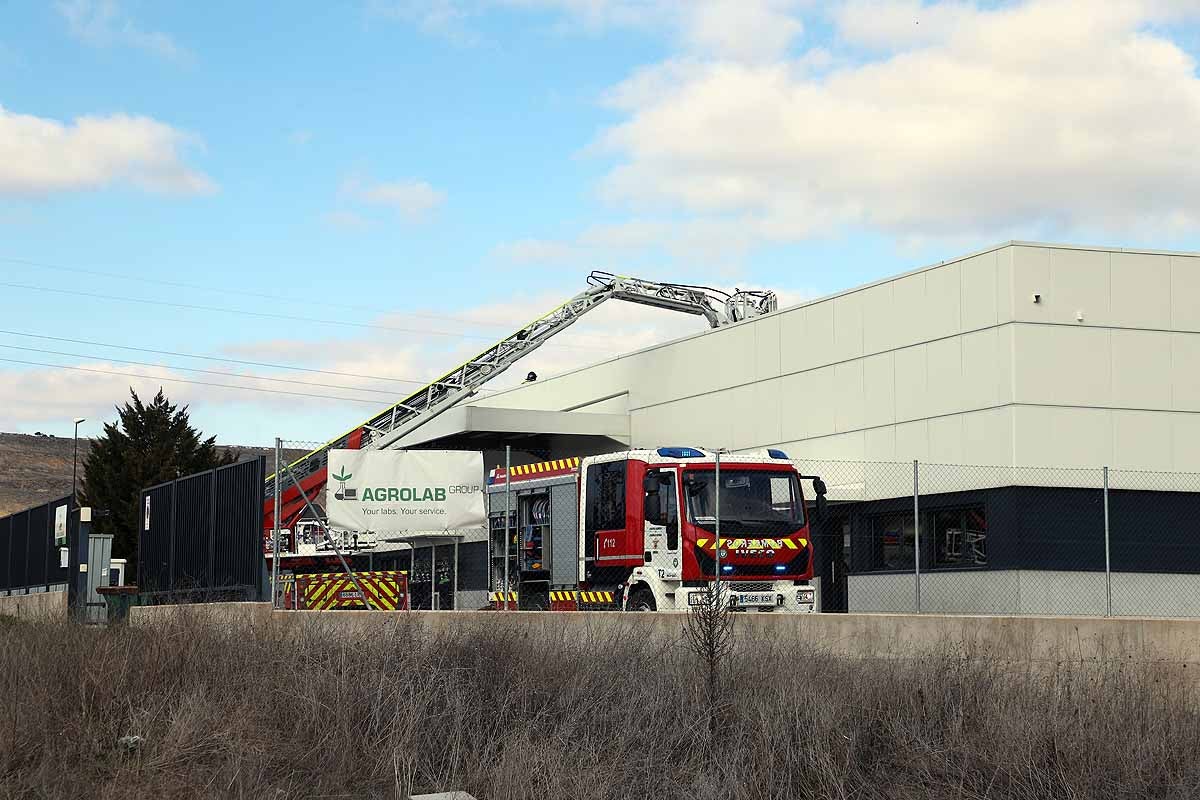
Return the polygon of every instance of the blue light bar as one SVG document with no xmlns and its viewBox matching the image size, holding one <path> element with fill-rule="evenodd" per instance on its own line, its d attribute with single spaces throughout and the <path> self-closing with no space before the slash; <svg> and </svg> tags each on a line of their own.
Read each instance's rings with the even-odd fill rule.
<svg viewBox="0 0 1200 800">
<path fill-rule="evenodd" d="M 704 458 L 705 454 L 700 450 L 696 448 L 684 447 L 662 447 L 657 450 L 658 455 L 665 458 L 676 458 L 680 459 L 691 458 Z"/>
<path fill-rule="evenodd" d="M 774 569 L 775 569 L 776 572 L 782 572 L 786 571 L 786 565 L 781 564 L 779 565 L 775 565 Z"/>
<path fill-rule="evenodd" d="M 778 459 L 788 459 L 787 455 L 784 451 L 776 449 L 768 449 L 768 454 L 771 458 Z"/>
<path fill-rule="evenodd" d="M 722 571 L 725 572 L 732 572 L 734 568 L 730 565 L 722 565 Z"/>
</svg>

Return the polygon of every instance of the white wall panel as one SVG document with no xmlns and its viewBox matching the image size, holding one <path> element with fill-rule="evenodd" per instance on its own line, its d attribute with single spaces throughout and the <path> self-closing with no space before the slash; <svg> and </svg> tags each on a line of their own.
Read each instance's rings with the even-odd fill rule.
<svg viewBox="0 0 1200 800">
<path fill-rule="evenodd" d="M 925 318 L 923 334 L 930 339 L 949 336 L 959 333 L 961 329 L 961 299 L 960 264 L 951 263 L 925 272 L 925 300 L 920 313 Z"/>
<path fill-rule="evenodd" d="M 1200 331 L 1200 261 L 1200 257 L 1171 256 L 1172 306 L 1172 329 L 1179 331 Z"/>
<path fill-rule="evenodd" d="M 863 461 L 865 456 L 865 433 L 860 431 L 811 439 L 800 442 L 785 443 L 782 448 L 791 458 L 833 461 Z"/>
<path fill-rule="evenodd" d="M 1049 252 L 1050 260 L 1050 292 L 1048 308 L 1053 311 L 1055 322 L 1069 322 L 1075 320 L 1077 311 L 1083 311 L 1085 322 L 1090 325 L 1110 325 L 1109 290 L 1110 284 L 1109 253 L 1105 251 L 1079 250 L 1051 248 Z"/>
<path fill-rule="evenodd" d="M 928 423 L 925 419 L 920 421 L 903 423 L 895 425 L 895 457 L 897 461 L 908 462 L 914 460 L 929 461 L 930 457 Z"/>
<path fill-rule="evenodd" d="M 781 354 L 781 318 L 777 315 L 749 323 L 754 335 L 754 379 L 759 380 L 765 380 L 780 376 Z"/>
<path fill-rule="evenodd" d="M 1111 461 L 1107 465 L 1113 468 L 1169 471 L 1173 469 L 1172 454 L 1171 414 L 1162 412 L 1129 410 L 1114 410 L 1112 414 L 1113 436 L 1113 453 Z"/>
<path fill-rule="evenodd" d="M 1014 408 L 1014 463 L 1021 466 L 1070 466 L 1095 467 L 1112 463 L 1113 459 L 1111 411 L 1103 409 L 1069 408 L 1019 405 Z"/>
<path fill-rule="evenodd" d="M 901 309 L 894 299 L 894 280 L 865 289 L 861 293 L 864 353 L 871 354 L 894 348 L 900 344 L 897 340 L 898 331 L 912 324 L 902 316 Z"/>
<path fill-rule="evenodd" d="M 894 328 L 892 333 L 893 347 L 905 347 L 927 341 L 929 328 L 928 321 L 925 316 L 926 294 L 926 271 L 913 275 L 905 276 L 892 281 L 894 298 Z"/>
<path fill-rule="evenodd" d="M 952 337 L 931 342 L 925 346 L 927 362 L 927 388 L 925 416 L 939 415 L 963 410 L 965 406 L 964 399 L 962 352 L 961 337 Z"/>
<path fill-rule="evenodd" d="M 1049 249 L 1042 247 L 1014 246 L 1009 249 L 1011 253 L 1013 319 L 1017 321 L 1052 321 L 1051 310 L 1051 295 Z M 1041 295 L 1041 304 L 1034 304 L 1031 298 L 1034 293 Z"/>
<path fill-rule="evenodd" d="M 1108 406 L 1111 402 L 1111 363 L 1109 330 L 1100 328 L 1033 325 L 1020 325 L 1014 329 L 1015 367 L 1014 385 L 1016 402 L 1041 403 L 1088 406 Z"/>
<path fill-rule="evenodd" d="M 1008 383 L 1010 379 L 1011 356 L 1006 346 L 1010 341 L 1009 337 L 1001 337 L 1001 328 L 990 328 L 961 336 L 961 357 L 960 410 L 990 407 L 1006 402 Z"/>
<path fill-rule="evenodd" d="M 933 418 L 928 421 L 928 429 L 929 446 L 928 459 L 931 463 L 948 464 L 966 464 L 966 454 L 964 445 L 963 416 L 958 413 L 949 416 Z"/>
<path fill-rule="evenodd" d="M 867 357 L 861 362 L 863 367 L 863 414 L 862 425 L 872 427 L 889 424 L 895 422 L 895 354 L 891 352 Z"/>
<path fill-rule="evenodd" d="M 996 324 L 998 320 L 999 293 L 998 288 L 998 251 L 993 251 L 960 262 L 959 269 L 961 304 L 961 321 L 960 330 L 973 330 Z"/>
<path fill-rule="evenodd" d="M 1170 256 L 1132 253 L 1112 253 L 1110 257 L 1111 281 L 1111 321 L 1113 325 L 1134 328 L 1170 329 L 1171 323 L 1171 260 Z"/>
<path fill-rule="evenodd" d="M 865 432 L 865 458 L 869 461 L 893 461 L 897 460 L 896 439 L 896 428 L 892 425 L 886 425 L 881 427 L 869 429 Z"/>
<path fill-rule="evenodd" d="M 896 421 L 901 422 L 922 418 L 928 415 L 928 373 L 925 344 L 897 350 L 894 355 L 895 373 L 895 406 Z"/>
<path fill-rule="evenodd" d="M 1174 333 L 1170 335 L 1171 358 L 1170 377 L 1172 389 L 1172 409 L 1182 411 L 1200 411 L 1200 333 Z"/>
<path fill-rule="evenodd" d="M 805 308 L 803 331 L 803 338 L 796 342 L 789 337 L 782 342 L 782 368 L 784 373 L 822 366 L 836 360 L 834 342 L 834 302 L 830 300 L 817 303 Z"/>
<path fill-rule="evenodd" d="M 987 465 L 1013 465 L 1014 409 L 1010 406 L 973 412 L 962 415 L 963 423 L 963 444 L 965 463 Z"/>
<path fill-rule="evenodd" d="M 835 405 L 835 429 L 839 432 L 853 431 L 864 427 L 865 398 L 864 393 L 863 358 L 839 364 L 834 367 Z"/>
<path fill-rule="evenodd" d="M 1014 268 L 1014 247 L 1008 246 L 997 251 L 997 290 L 997 323 L 1001 324 L 1013 321 L 1015 317 Z"/>
<path fill-rule="evenodd" d="M 840 361 L 860 357 L 863 353 L 862 292 L 855 292 L 837 297 L 833 300 L 834 312 L 835 333 L 833 346 L 828 353 L 829 361 Z"/>
<path fill-rule="evenodd" d="M 1112 405 L 1119 407 L 1150 409 L 1171 409 L 1172 350 L 1170 333 L 1157 331 L 1113 329 L 1110 334 L 1112 357 Z"/>
<path fill-rule="evenodd" d="M 1172 470 L 1200 473 L 1200 414 L 1172 414 L 1170 418 L 1171 428 Z"/>
<path fill-rule="evenodd" d="M 798 371 L 818 364 L 825 359 L 822 354 L 811 352 L 812 346 L 806 331 L 806 319 L 813 309 L 823 304 L 823 303 L 789 310 L 779 313 L 780 361 L 781 374 Z"/>
</svg>

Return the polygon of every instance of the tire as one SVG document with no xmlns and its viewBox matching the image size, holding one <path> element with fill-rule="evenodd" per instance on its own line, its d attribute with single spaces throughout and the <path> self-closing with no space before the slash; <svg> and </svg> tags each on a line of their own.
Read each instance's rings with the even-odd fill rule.
<svg viewBox="0 0 1200 800">
<path fill-rule="evenodd" d="M 652 612 L 656 611 L 656 605 L 653 594 L 648 590 L 644 588 L 639 588 L 632 591 L 629 597 L 626 610 L 633 612 Z"/>
</svg>

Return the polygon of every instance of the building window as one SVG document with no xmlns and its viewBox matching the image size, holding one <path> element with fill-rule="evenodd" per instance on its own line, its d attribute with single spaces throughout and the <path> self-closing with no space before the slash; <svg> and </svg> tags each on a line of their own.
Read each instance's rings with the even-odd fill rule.
<svg viewBox="0 0 1200 800">
<path fill-rule="evenodd" d="M 986 546 L 987 529 L 984 505 L 972 505 L 959 507 L 922 511 L 920 517 L 921 569 L 985 567 L 988 563 Z M 864 524 L 872 545 L 869 571 L 913 571 L 915 559 L 915 536 L 912 511 L 873 515 L 864 518 Z"/>
<path fill-rule="evenodd" d="M 964 508 L 939 510 L 931 513 L 934 542 L 934 567 L 974 567 L 987 565 L 986 537 L 987 529 L 985 513 L 982 505 Z"/>
<path fill-rule="evenodd" d="M 882 571 L 888 570 L 909 571 L 914 569 L 915 540 L 914 533 L 913 514 L 900 512 L 869 517 L 867 520 L 874 548 L 874 562 L 872 569 Z"/>
</svg>

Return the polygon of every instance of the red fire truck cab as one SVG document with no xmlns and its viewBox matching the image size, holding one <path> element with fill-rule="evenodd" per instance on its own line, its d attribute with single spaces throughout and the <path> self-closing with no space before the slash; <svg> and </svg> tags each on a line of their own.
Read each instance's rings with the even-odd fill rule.
<svg viewBox="0 0 1200 800">
<path fill-rule="evenodd" d="M 813 577 L 813 540 L 802 480 L 812 480 L 816 516 L 823 510 L 825 486 L 820 479 L 801 475 L 784 453 L 772 449 L 760 455 L 722 455 L 720 459 L 718 540 L 718 484 L 716 454 L 692 447 L 666 447 L 552 461 L 490 471 L 488 483 L 491 567 L 496 600 L 508 602 L 515 591 L 521 609 L 600 608 L 638 610 L 684 610 L 697 603 L 717 577 L 718 561 L 724 601 L 738 610 L 812 613 L 818 607 Z M 506 559 L 509 594 L 504 595 Z"/>
</svg>

